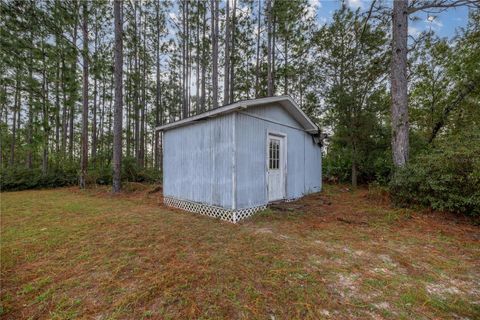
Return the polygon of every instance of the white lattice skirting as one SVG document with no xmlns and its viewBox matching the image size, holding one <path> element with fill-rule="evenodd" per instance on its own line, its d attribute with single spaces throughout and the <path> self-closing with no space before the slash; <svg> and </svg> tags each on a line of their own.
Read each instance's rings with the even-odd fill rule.
<svg viewBox="0 0 480 320">
<path fill-rule="evenodd" d="M 164 204 L 168 206 L 173 207 L 187 211 L 197 213 L 230 222 L 235 223 L 250 216 L 259 211 L 266 209 L 266 205 L 256 207 L 241 209 L 233 210 L 199 203 L 183 200 L 178 199 L 170 197 L 164 197 Z"/>
</svg>

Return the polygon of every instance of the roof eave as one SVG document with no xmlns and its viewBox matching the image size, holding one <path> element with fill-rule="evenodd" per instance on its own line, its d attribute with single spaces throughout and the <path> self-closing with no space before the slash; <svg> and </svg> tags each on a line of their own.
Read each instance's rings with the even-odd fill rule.
<svg viewBox="0 0 480 320">
<path fill-rule="evenodd" d="M 303 121 L 299 119 L 296 120 L 300 122 L 301 123 L 304 121 L 306 121 L 303 126 L 305 131 L 314 134 L 319 132 L 319 128 L 318 127 L 305 113 L 290 96 L 283 96 L 300 114 Z"/>
<path fill-rule="evenodd" d="M 191 124 L 195 122 L 240 110 L 246 109 L 249 106 L 260 105 L 275 102 L 286 102 L 298 112 L 300 119 L 294 116 L 302 125 L 305 131 L 312 134 L 315 134 L 319 132 L 318 126 L 314 123 L 309 118 L 290 96 L 280 96 L 276 97 L 270 97 L 257 99 L 251 101 L 256 101 L 256 103 L 248 103 L 248 101 L 240 101 L 229 106 L 223 110 L 219 111 L 216 108 L 205 113 L 160 126 L 155 128 L 156 131 L 163 131 Z"/>
<path fill-rule="evenodd" d="M 166 131 L 166 130 L 175 128 L 180 127 L 191 124 L 195 122 L 204 120 L 221 115 L 233 112 L 237 110 L 241 110 L 246 108 L 246 106 L 241 104 L 237 106 L 233 105 L 232 104 L 232 108 L 230 108 L 223 110 L 219 112 L 212 112 L 210 116 L 207 112 L 207 114 L 203 114 L 196 116 L 191 117 L 174 122 L 166 124 L 162 126 L 159 126 L 154 129 L 157 131 Z M 209 110 L 212 111 L 216 111 L 215 109 L 213 110 Z"/>
</svg>

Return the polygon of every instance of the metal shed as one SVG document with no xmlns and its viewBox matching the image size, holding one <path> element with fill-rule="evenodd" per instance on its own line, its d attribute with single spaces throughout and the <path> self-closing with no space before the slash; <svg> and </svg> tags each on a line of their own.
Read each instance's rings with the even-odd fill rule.
<svg viewBox="0 0 480 320">
<path fill-rule="evenodd" d="M 164 203 L 170 206 L 223 219 L 234 223 L 266 208 L 268 203 L 296 199 L 306 194 L 320 191 L 322 186 L 321 164 L 321 148 L 318 128 L 289 96 L 281 96 L 241 101 L 158 127 L 157 130 L 163 131 L 163 183 Z"/>
</svg>

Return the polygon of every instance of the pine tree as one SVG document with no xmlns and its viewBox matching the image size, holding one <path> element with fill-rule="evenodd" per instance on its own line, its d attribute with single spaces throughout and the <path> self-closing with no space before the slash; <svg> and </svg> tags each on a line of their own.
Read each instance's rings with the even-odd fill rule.
<svg viewBox="0 0 480 320">
<path fill-rule="evenodd" d="M 88 3 L 83 1 L 82 9 L 83 23 L 82 21 L 83 43 L 83 50 L 82 54 L 83 58 L 83 76 L 82 99 L 82 103 L 83 107 L 82 112 L 82 131 L 81 154 L 81 169 L 79 180 L 79 184 L 80 188 L 85 188 L 86 184 L 88 164 L 88 121 L 89 81 L 89 58 L 88 51 L 89 53 L 88 40 Z"/>
<path fill-rule="evenodd" d="M 122 155 L 122 145 L 123 97 L 123 19 L 123 4 L 121 0 L 115 0 L 114 5 L 115 41 L 115 64 L 114 68 L 115 82 L 115 93 L 114 130 L 113 153 L 113 180 L 112 191 L 117 194 L 121 189 L 121 177 Z"/>
</svg>

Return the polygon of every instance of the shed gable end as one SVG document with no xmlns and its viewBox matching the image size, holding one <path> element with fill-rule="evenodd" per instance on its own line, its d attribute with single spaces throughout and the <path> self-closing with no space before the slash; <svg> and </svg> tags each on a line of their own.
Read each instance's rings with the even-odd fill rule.
<svg viewBox="0 0 480 320">
<path fill-rule="evenodd" d="M 270 104 L 266 105 L 260 105 L 248 107 L 244 112 L 240 111 L 242 113 L 256 117 L 266 121 L 270 121 L 277 124 L 284 125 L 298 129 L 303 131 L 303 127 L 283 106 L 276 104 Z"/>
<path fill-rule="evenodd" d="M 311 134 L 317 134 L 319 131 L 318 127 L 301 109 L 293 100 L 290 96 L 280 96 L 278 97 L 269 97 L 250 100 L 246 100 L 240 101 L 214 109 L 180 120 L 157 127 L 156 130 L 164 131 L 179 127 L 191 125 L 193 123 L 207 120 L 211 118 L 235 112 L 242 112 L 249 108 L 254 107 L 273 105 L 277 108 L 288 112 L 301 126 L 303 130 Z"/>
</svg>

